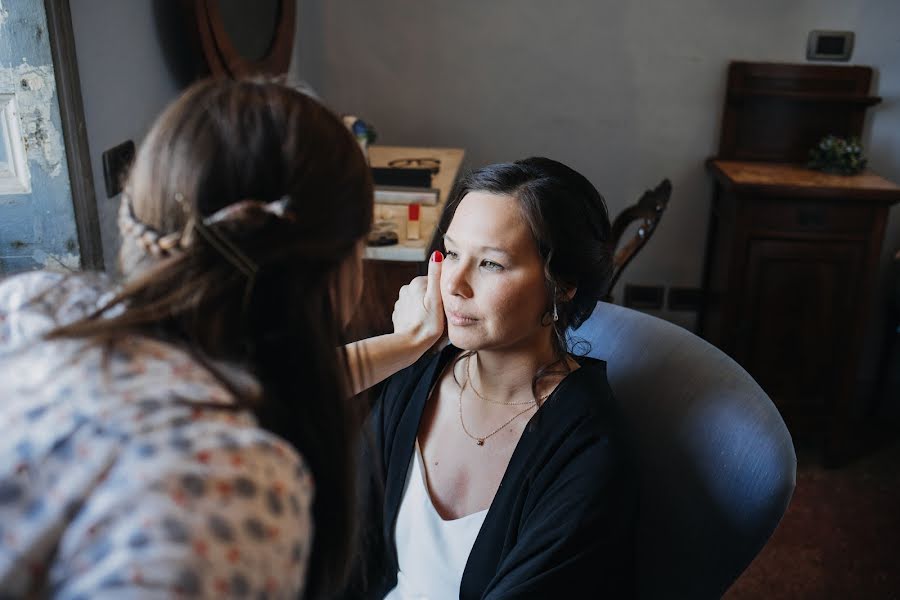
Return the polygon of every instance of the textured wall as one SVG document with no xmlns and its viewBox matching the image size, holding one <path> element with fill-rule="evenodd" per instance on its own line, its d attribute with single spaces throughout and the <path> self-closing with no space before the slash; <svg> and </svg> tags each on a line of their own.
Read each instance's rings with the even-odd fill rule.
<svg viewBox="0 0 900 600">
<path fill-rule="evenodd" d="M 376 3 L 347 0 L 302 0 L 297 73 L 309 81 L 330 105 L 373 122 L 384 144 L 464 146 L 470 163 L 476 165 L 541 154 L 564 161 L 587 175 L 605 196 L 613 216 L 666 175 L 673 181 L 674 195 L 656 236 L 628 268 L 621 282 L 670 286 L 700 286 L 711 188 L 702 162 L 716 151 L 728 60 L 805 62 L 806 37 L 811 29 L 845 29 L 857 32 L 853 63 L 872 66 L 879 72 L 875 90 L 885 101 L 870 111 L 868 149 L 873 169 L 900 183 L 900 3 L 896 0 L 758 0 L 634 0 L 627 2 L 604 0 L 456 0 L 384 0 Z M 884 255 L 900 247 L 900 207 L 892 209 Z M 879 347 L 880 311 L 876 311 L 868 346 L 870 355 Z M 695 323 L 691 313 L 664 313 L 660 315 L 690 327 Z"/>
<path fill-rule="evenodd" d="M 42 0 L 0 0 L 0 94 L 15 93 L 22 136 L 26 144 L 32 191 L 28 194 L 0 195 L 0 275 L 42 267 L 59 268 L 78 268 L 80 259 L 52 62 Z"/>
</svg>

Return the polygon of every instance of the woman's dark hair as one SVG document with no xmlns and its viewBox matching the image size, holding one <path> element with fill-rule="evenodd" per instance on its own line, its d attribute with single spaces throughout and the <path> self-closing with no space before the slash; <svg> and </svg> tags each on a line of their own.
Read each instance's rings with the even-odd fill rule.
<svg viewBox="0 0 900 600">
<path fill-rule="evenodd" d="M 356 544 L 355 464 L 359 423 L 349 390 L 346 358 L 338 350 L 342 343 L 340 299 L 345 298 L 347 268 L 357 274 L 359 245 L 372 224 L 373 192 L 370 171 L 357 143 L 338 117 L 306 95 L 274 82 L 218 80 L 196 82 L 159 117 L 140 149 L 126 185 L 135 219 L 160 238 L 194 231 L 190 242 L 174 252 L 150 253 L 126 236 L 119 258 L 127 279 L 117 296 L 90 317 L 51 332 L 49 338 L 89 338 L 110 347 L 126 332 L 136 332 L 180 343 L 193 352 L 236 394 L 240 407 L 252 409 L 265 429 L 288 439 L 308 463 L 315 479 L 314 515 L 315 533 L 306 586 L 307 597 L 329 597 L 342 587 Z M 262 386 L 261 398 L 245 398 L 208 359 L 234 362 L 254 374 Z M 234 253 L 209 240 L 224 239 L 257 268 L 253 277 L 235 266 Z M 203 219 L 230 205 L 246 200 L 230 219 Z M 281 200 L 279 211 L 266 210 L 267 204 Z"/>
<path fill-rule="evenodd" d="M 515 199 L 530 230 L 544 265 L 548 312 L 544 321 L 555 330 L 552 338 L 557 360 L 561 362 L 567 352 L 566 329 L 579 327 L 591 314 L 596 304 L 606 293 L 612 271 L 611 226 L 604 198 L 585 177 L 563 164 L 547 158 L 533 157 L 514 162 L 490 165 L 471 172 L 460 179 L 454 188 L 439 219 L 430 249 L 445 252 L 443 238 L 462 199 L 468 194 L 476 191 L 509 196 Z M 569 301 L 566 291 L 576 288 L 574 296 Z M 558 316 L 558 321 L 551 320 L 555 305 Z"/>
</svg>

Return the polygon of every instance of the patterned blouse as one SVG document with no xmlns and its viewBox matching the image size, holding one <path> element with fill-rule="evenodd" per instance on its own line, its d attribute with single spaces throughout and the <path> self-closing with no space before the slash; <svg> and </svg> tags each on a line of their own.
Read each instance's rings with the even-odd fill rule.
<svg viewBox="0 0 900 600">
<path fill-rule="evenodd" d="M 214 408 L 234 401 L 225 388 L 185 352 L 170 344 L 138 336 L 126 337 L 110 354 L 82 340 L 44 341 L 41 336 L 57 324 L 71 322 L 93 310 L 107 292 L 101 280 L 37 272 L 0 280 L 0 540 L 0 597 L 111 598 L 296 598 L 302 592 L 311 538 L 312 477 L 300 456 L 286 441 L 261 429 L 250 412 Z M 239 384 L 258 387 L 251 377 L 232 369 Z"/>
</svg>

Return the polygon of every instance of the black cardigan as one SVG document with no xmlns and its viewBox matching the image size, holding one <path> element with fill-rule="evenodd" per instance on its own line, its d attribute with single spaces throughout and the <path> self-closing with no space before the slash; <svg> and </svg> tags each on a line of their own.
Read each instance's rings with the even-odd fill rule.
<svg viewBox="0 0 900 600">
<path fill-rule="evenodd" d="M 460 599 L 513 599 L 565 597 L 629 598 L 635 595 L 634 545 L 637 498 L 636 479 L 620 434 L 619 419 L 606 377 L 605 362 L 589 358 L 578 358 L 581 367 L 566 377 L 529 422 L 516 447 L 469 556 L 461 582 Z M 364 484 L 364 569 L 358 570 L 348 598 L 381 598 L 396 585 L 397 563 L 394 531 L 421 417 L 431 388 L 449 360 L 460 352 L 450 345 L 437 355 L 427 356 L 389 379 L 369 418 L 370 445 L 363 467 L 368 477 Z"/>
</svg>

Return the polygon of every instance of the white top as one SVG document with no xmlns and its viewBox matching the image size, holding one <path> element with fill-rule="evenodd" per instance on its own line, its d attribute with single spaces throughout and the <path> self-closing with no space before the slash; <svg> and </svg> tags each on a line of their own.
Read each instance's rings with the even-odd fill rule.
<svg viewBox="0 0 900 600">
<path fill-rule="evenodd" d="M 397 586 L 386 595 L 385 600 L 458 600 L 461 580 L 472 547 L 488 511 L 484 510 L 453 520 L 443 520 L 432 503 L 425 479 L 425 473 L 417 444 L 409 470 L 395 528 L 396 543 L 399 567 L 397 578 Z"/>
</svg>

